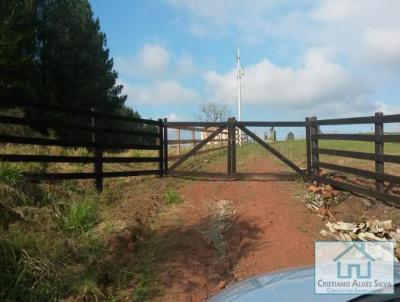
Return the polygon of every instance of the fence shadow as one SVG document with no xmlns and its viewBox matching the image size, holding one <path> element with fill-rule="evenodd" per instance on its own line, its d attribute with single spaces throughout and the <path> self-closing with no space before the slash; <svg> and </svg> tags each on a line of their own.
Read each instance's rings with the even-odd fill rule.
<svg viewBox="0 0 400 302">
<path fill-rule="evenodd" d="M 166 301 L 171 301 L 183 299 L 187 301 L 194 297 L 201 299 L 206 298 L 207 292 L 214 292 L 222 280 L 228 283 L 234 279 L 234 270 L 239 260 L 243 258 L 254 249 L 263 230 L 249 221 L 241 220 L 234 216 L 222 221 L 212 216 L 208 216 L 190 226 L 169 229 L 162 234 L 163 238 L 155 252 L 158 264 L 156 268 L 157 274 L 160 278 L 162 292 L 167 295 Z M 171 288 L 173 291 L 169 295 Z"/>
<path fill-rule="evenodd" d="M 213 213 L 203 218 L 195 221 L 188 225 L 178 223 L 153 229 L 143 225 L 139 228 L 129 228 L 113 235 L 109 240 L 108 253 L 102 261 L 108 264 L 102 266 L 102 274 L 99 280 L 100 286 L 106 288 L 113 276 L 113 271 L 125 270 L 135 272 L 132 276 L 143 275 L 157 283 L 149 298 L 163 297 L 163 301 L 192 301 L 193 296 L 195 301 L 202 301 L 206 299 L 208 294 L 218 290 L 218 284 L 222 281 L 229 283 L 235 280 L 234 270 L 239 260 L 256 248 L 258 240 L 264 231 L 257 225 L 252 222 L 241 219 L 234 214 L 222 217 Z"/>
</svg>

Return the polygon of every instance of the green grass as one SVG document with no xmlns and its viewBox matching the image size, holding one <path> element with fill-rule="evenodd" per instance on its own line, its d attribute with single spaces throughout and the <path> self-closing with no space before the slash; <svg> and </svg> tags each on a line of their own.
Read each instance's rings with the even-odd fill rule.
<svg viewBox="0 0 400 302">
<path fill-rule="evenodd" d="M 167 188 L 164 194 L 164 199 L 166 204 L 169 205 L 175 204 L 179 204 L 183 202 L 183 199 L 179 194 L 174 188 Z"/>
<path fill-rule="evenodd" d="M 2 283 L 0 294 L 0 301 L 25 301 L 29 300 L 34 301 L 46 301 L 50 299 L 56 287 L 47 280 L 43 282 L 38 286 L 33 286 L 37 277 L 30 269 L 22 251 L 16 249 L 12 246 L 4 242 L 1 242 L 0 253 L 0 267 L 1 265 L 0 278 L 3 284 Z"/>
<path fill-rule="evenodd" d="M 318 145 L 322 148 L 325 148 L 343 150 L 354 151 L 358 151 L 370 153 L 374 153 L 375 147 L 373 142 L 350 141 L 336 140 L 320 140 Z M 385 143 L 384 146 L 386 155 L 387 154 L 400 155 L 400 143 Z"/>
<path fill-rule="evenodd" d="M 178 169 L 180 171 L 186 171 L 207 172 L 213 172 L 222 173 L 226 172 L 226 163 L 227 149 L 225 148 L 208 153 L 196 155 L 186 160 Z M 218 163 L 218 166 L 213 164 Z"/>
<path fill-rule="evenodd" d="M 67 231 L 74 232 L 86 232 L 95 225 L 98 221 L 98 206 L 94 200 L 89 199 L 87 200 L 73 201 L 67 204 L 65 209 L 62 212 L 60 219 L 60 224 L 62 228 Z"/>
<path fill-rule="evenodd" d="M 1 153 L 8 154 L 18 154 L 22 155 L 26 154 L 43 155 L 68 156 L 92 156 L 91 152 L 85 148 L 65 148 L 54 146 L 34 146 L 10 144 L 7 144 L 0 146 Z M 90 172 L 94 169 L 92 164 L 76 163 L 73 164 L 69 163 L 12 163 L 12 167 L 17 169 L 21 172 L 50 172 L 54 173 L 59 172 Z M 153 169 L 158 169 L 158 163 L 106 163 L 103 168 L 105 172 L 112 171 L 119 171 Z M 121 150 L 117 152 L 105 152 L 104 157 L 110 156 L 127 157 L 152 157 L 158 155 L 158 151 L 146 150 Z"/>
<path fill-rule="evenodd" d="M 17 219 L 13 217 L 1 216 L 0 233 L 0 301 L 56 301 L 71 297 L 80 301 L 113 301 L 125 300 L 128 296 L 132 299 L 133 292 L 137 292 L 137 300 L 144 299 L 151 293 L 151 266 L 145 269 L 135 268 L 144 256 L 137 259 L 133 257 L 128 263 L 125 258 L 110 253 L 108 246 L 109 239 L 114 232 L 113 228 L 100 228 L 106 219 L 109 223 L 120 218 L 109 214 L 118 201 L 114 199 L 121 192 L 128 194 L 141 194 L 134 191 L 141 186 L 143 180 L 130 178 L 130 180 L 116 180 L 110 185 L 106 185 L 104 193 L 100 195 L 95 193 L 91 182 L 71 181 L 53 184 L 37 184 L 21 185 L 17 183 L 5 186 L 28 198 L 30 202 L 22 203 L 15 193 L 8 202 L 7 191 L 0 191 L 0 198 L 11 208 L 24 214 L 24 219 Z M 40 194 L 32 194 L 32 185 Z M 113 297 L 121 297 L 116 300 Z M 120 294 L 121 289 L 124 294 Z"/>
<path fill-rule="evenodd" d="M 353 151 L 371 153 L 375 153 L 375 146 L 373 142 L 346 141 L 328 140 L 322 140 L 318 143 L 320 148 L 334 149 L 338 150 Z M 327 155 L 320 155 L 320 161 L 330 163 L 351 167 L 374 171 L 375 167 L 374 161 L 366 160 L 362 160 L 343 157 L 338 157 Z M 400 143 L 384 143 L 384 150 L 385 154 L 400 155 Z M 396 175 L 400 175 L 400 165 L 397 164 L 385 163 L 385 173 Z"/>
<path fill-rule="evenodd" d="M 75 292 L 80 294 L 80 296 L 84 297 L 84 301 L 101 301 L 105 299 L 106 298 L 104 293 L 99 289 L 96 278 L 92 275 L 81 277 L 76 283 L 72 284 L 72 290 Z"/>
<path fill-rule="evenodd" d="M 227 154 L 226 149 L 190 158 L 177 170 L 201 172 L 216 172 L 225 173 L 227 169 L 226 164 Z M 267 157 L 285 170 L 292 171 L 289 167 L 267 151 L 263 147 L 256 143 L 250 143 L 236 148 L 237 170 L 240 173 L 252 172 L 248 167 L 251 161 L 256 163 L 261 158 Z M 305 140 L 286 140 L 284 141 L 270 142 L 269 144 L 282 154 L 301 168 L 305 169 L 307 165 L 306 146 Z M 373 142 L 348 141 L 344 140 L 319 140 L 319 148 L 374 153 L 375 147 Z M 320 162 L 330 163 L 372 171 L 374 171 L 375 165 L 374 161 L 363 160 L 341 157 L 320 154 Z M 384 143 L 385 154 L 396 155 L 400 155 L 400 143 Z M 385 171 L 387 174 L 400 175 L 400 164 L 385 163 Z M 268 167 L 265 167 L 265 172 L 268 172 Z"/>
<path fill-rule="evenodd" d="M 153 271 L 150 264 L 146 263 L 142 263 L 138 268 L 138 269 L 137 275 L 138 283 L 133 292 L 133 301 L 144 301 L 152 295 L 154 291 L 153 284 L 154 278 Z"/>
<path fill-rule="evenodd" d="M 167 191 L 170 204 L 174 204 L 184 201 L 174 188 L 180 183 L 175 179 L 172 186 L 168 185 L 170 180 L 150 177 L 107 179 L 102 195 L 95 192 L 91 181 L 69 181 L 52 183 L 33 184 L 22 182 L 9 185 L 0 184 L 8 190 L 0 190 L 1 201 L 12 209 L 25 214 L 22 220 L 9 215 L 3 215 L 3 209 L 0 213 L 0 301 L 57 301 L 62 300 L 85 301 L 142 301 L 151 299 L 159 289 L 154 256 L 154 245 L 161 251 L 165 248 L 153 242 L 153 237 L 158 238 L 148 224 L 154 206 L 149 196 L 156 194 L 162 198 Z M 128 230 L 132 231 L 130 240 L 120 236 Z M 125 216 L 126 205 L 132 213 Z M 137 219 L 143 222 L 137 231 Z M 130 243 L 134 244 L 134 250 L 127 248 Z M 160 210 L 165 208 L 159 203 Z M 166 182 L 169 189 L 165 191 Z M 123 202 L 123 207 L 118 206 Z"/>
<path fill-rule="evenodd" d="M 279 141 L 270 143 L 275 149 L 302 168 L 306 168 L 306 144 L 305 140 L 292 140 L 288 141 Z M 375 148 L 374 143 L 369 142 L 330 140 L 320 140 L 319 143 L 320 148 L 332 149 L 350 151 L 354 151 L 370 153 L 374 153 Z M 275 162 L 285 167 L 285 165 L 278 159 L 272 155 L 269 154 L 263 147 L 255 143 L 253 143 L 237 148 L 238 171 L 246 166 L 246 162 L 250 160 L 255 159 L 259 156 L 268 156 Z M 374 161 L 361 160 L 320 154 L 320 162 L 332 163 L 340 165 L 369 170 L 374 171 Z M 385 154 L 400 155 L 400 144 L 396 143 L 385 143 Z M 396 175 L 400 174 L 400 165 L 395 164 L 385 163 L 385 173 Z"/>
<path fill-rule="evenodd" d="M 19 166 L 9 163 L 5 162 L 1 162 L 0 165 L 0 182 L 4 184 L 13 185 L 17 183 L 21 180 L 23 176 L 22 171 Z"/>
<path fill-rule="evenodd" d="M 249 170 L 249 162 L 251 167 L 253 161 L 257 164 L 259 160 L 267 158 L 277 164 L 282 166 L 282 168 L 286 169 L 290 169 L 277 158 L 266 150 L 266 149 L 257 143 L 256 142 L 244 145 L 241 147 L 237 146 L 236 150 L 237 168 L 237 172 L 242 173 L 251 172 L 255 172 Z M 284 141 L 280 141 L 274 142 L 269 143 L 271 146 L 300 167 L 305 168 L 306 164 L 305 141 L 303 140 L 288 140 Z M 270 171 L 267 165 L 264 172 L 268 172 Z"/>
<path fill-rule="evenodd" d="M 46 243 L 41 235 L 34 238 L 29 233 L 18 229 L 10 231 L 7 237 L 0 240 L 0 264 L 1 268 L 0 275 L 0 301 L 48 301 L 55 297 L 59 287 L 58 280 L 52 272 L 51 265 L 47 257 L 39 256 L 41 249 L 46 251 Z"/>
</svg>

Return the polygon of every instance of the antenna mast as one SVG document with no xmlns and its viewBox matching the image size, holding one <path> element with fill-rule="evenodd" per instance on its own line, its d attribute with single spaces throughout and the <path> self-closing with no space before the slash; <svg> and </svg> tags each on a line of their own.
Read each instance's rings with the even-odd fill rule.
<svg viewBox="0 0 400 302">
<path fill-rule="evenodd" d="M 240 46 L 238 42 L 237 47 L 237 88 L 238 108 L 238 121 L 241 121 L 241 81 L 243 75 L 244 77 L 244 70 L 242 66 L 241 68 L 240 61 Z M 242 143 L 241 130 L 239 130 L 239 144 L 241 147 Z"/>
</svg>

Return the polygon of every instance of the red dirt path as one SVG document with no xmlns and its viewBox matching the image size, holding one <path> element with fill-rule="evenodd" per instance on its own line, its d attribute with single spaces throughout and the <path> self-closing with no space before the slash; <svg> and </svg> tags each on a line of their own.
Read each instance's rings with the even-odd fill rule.
<svg viewBox="0 0 400 302">
<path fill-rule="evenodd" d="M 301 182 L 272 180 L 262 181 L 222 181 L 196 180 L 179 190 L 185 200 L 176 213 L 179 219 L 179 226 L 174 231 L 165 232 L 164 237 L 170 244 L 165 250 L 166 255 L 161 265 L 163 289 L 155 301 L 203 301 L 230 284 L 250 276 L 285 268 L 313 264 L 314 242 L 322 225 L 321 219 L 307 211 L 304 205 L 295 197 L 295 193 L 302 190 Z M 218 225 L 221 221 L 214 217 L 219 200 L 231 200 L 230 217 L 222 221 L 222 227 Z M 207 236 L 208 231 L 213 232 L 216 228 L 223 236 L 212 243 Z M 266 163 L 257 161 L 257 165 L 249 168 L 258 173 Z M 268 161 L 268 172 L 279 172 L 280 168 Z"/>
</svg>

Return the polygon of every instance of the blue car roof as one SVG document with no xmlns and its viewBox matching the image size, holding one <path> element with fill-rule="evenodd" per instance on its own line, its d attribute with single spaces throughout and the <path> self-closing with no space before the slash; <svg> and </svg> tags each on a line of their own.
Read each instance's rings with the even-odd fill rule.
<svg viewBox="0 0 400 302">
<path fill-rule="evenodd" d="M 227 288 L 215 296 L 208 300 L 208 302 L 284 302 L 303 301 L 308 302 L 312 301 L 319 302 L 342 302 L 354 299 L 358 295 L 323 295 L 314 293 L 314 267 L 302 267 L 255 276 L 239 282 Z M 397 262 L 395 265 L 395 283 L 400 283 L 400 266 Z"/>
</svg>

